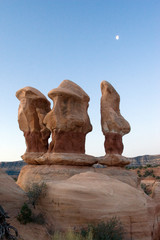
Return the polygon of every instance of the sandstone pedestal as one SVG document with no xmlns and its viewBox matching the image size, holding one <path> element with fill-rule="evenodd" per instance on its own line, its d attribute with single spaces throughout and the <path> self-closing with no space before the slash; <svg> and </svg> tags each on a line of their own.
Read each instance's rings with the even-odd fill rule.
<svg viewBox="0 0 160 240">
<path fill-rule="evenodd" d="M 116 166 L 123 167 L 129 164 L 130 164 L 130 163 L 129 159 L 121 155 L 117 154 L 106 154 L 105 156 L 101 157 L 99 157 L 98 163 L 102 164 L 103 165 L 112 166 Z"/>
<path fill-rule="evenodd" d="M 95 224 L 102 221 L 106 221 L 115 216 L 119 218 L 123 225 L 125 230 L 125 239 L 148 240 L 154 239 L 158 240 L 158 236 L 157 236 L 159 221 L 157 217 L 160 212 L 156 212 L 156 206 L 153 200 L 144 193 L 143 190 L 138 188 L 137 175 L 121 168 L 112 167 L 108 168 L 99 168 L 74 166 L 52 165 L 50 167 L 47 165 L 40 166 L 36 165 L 28 165 L 22 169 L 17 183 L 25 190 L 35 182 L 39 183 L 43 181 L 47 183 L 47 195 L 40 202 L 38 206 L 46 217 L 46 221 L 50 228 L 65 230 L 69 228 L 77 228 L 91 224 Z"/>
<path fill-rule="evenodd" d="M 46 164 L 51 165 L 63 165 L 80 166 L 91 166 L 99 161 L 97 159 L 96 157 L 84 154 L 68 153 L 29 153 L 25 153 L 22 157 L 23 160 L 29 164 L 33 164 L 46 165 Z"/>
</svg>

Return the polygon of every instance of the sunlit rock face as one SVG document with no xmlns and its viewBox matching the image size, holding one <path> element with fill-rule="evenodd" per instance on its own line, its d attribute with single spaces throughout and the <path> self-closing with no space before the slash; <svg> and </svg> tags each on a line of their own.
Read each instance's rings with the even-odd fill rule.
<svg viewBox="0 0 160 240">
<path fill-rule="evenodd" d="M 48 139 L 50 135 L 50 132 L 46 127 L 43 122 L 43 120 L 46 114 L 51 110 L 50 107 L 50 103 L 47 99 L 41 92 L 34 88 L 30 87 L 24 87 L 16 92 L 16 96 L 20 101 L 20 103 L 18 113 L 18 121 L 20 130 L 24 131 L 24 136 L 26 141 L 26 145 L 27 147 L 26 152 L 46 152 L 48 149 Z"/>
<path fill-rule="evenodd" d="M 120 113 L 119 105 L 120 103 L 120 96 L 110 83 L 106 81 L 102 81 L 101 86 L 102 97 L 101 98 L 101 121 L 102 131 L 105 136 L 105 143 L 104 143 L 106 154 L 122 154 L 123 150 L 122 136 L 130 132 L 130 126 L 129 124 L 123 117 Z"/>
<path fill-rule="evenodd" d="M 78 85 L 69 80 L 64 80 L 59 86 L 59 87 L 50 91 L 48 95 L 53 101 L 53 109 L 45 116 L 44 121 L 47 127 L 52 133 L 52 141 L 49 148 L 49 152 L 75 153 L 85 153 L 85 138 L 86 134 L 92 130 L 92 128 L 87 111 L 88 107 L 89 97 Z"/>
</svg>

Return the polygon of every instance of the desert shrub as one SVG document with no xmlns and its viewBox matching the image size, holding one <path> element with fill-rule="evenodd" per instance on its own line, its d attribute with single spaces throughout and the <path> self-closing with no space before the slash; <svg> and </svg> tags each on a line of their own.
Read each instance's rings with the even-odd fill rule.
<svg viewBox="0 0 160 240">
<path fill-rule="evenodd" d="M 147 164 L 147 166 L 146 164 L 147 168 L 153 167 L 150 165 L 152 164 Z"/>
<path fill-rule="evenodd" d="M 41 224 L 41 225 L 45 223 L 45 221 L 44 216 L 40 213 L 37 215 L 33 214 L 32 211 L 27 204 L 28 203 L 24 203 L 22 207 L 21 208 L 20 212 L 17 217 L 17 220 L 22 224 L 26 224 L 30 222 L 37 223 L 37 224 Z"/>
<path fill-rule="evenodd" d="M 153 192 L 148 188 L 146 184 L 142 183 L 141 186 L 141 187 L 146 194 L 149 195 Z"/>
<path fill-rule="evenodd" d="M 143 176 L 144 177 L 151 176 L 155 175 L 154 174 L 153 170 L 146 170 Z"/>
<path fill-rule="evenodd" d="M 30 205 L 31 203 L 35 209 L 36 204 L 38 204 L 38 200 L 39 201 L 41 197 L 45 197 L 46 193 L 47 187 L 46 183 L 42 182 L 41 184 L 34 183 L 28 191 L 27 194 L 29 201 Z"/>
<path fill-rule="evenodd" d="M 123 227 L 120 221 L 120 220 L 115 217 L 114 217 L 105 223 L 105 222 L 98 223 L 100 224 L 93 226 L 95 225 L 89 225 L 88 228 L 84 229 L 81 229 L 81 234 L 83 237 L 87 237 L 91 231 L 92 235 L 92 239 L 95 240 L 122 240 L 123 238 L 124 232 Z"/>
<path fill-rule="evenodd" d="M 80 233 L 72 231 L 73 230 L 70 230 L 65 233 L 59 232 L 55 232 L 53 236 L 52 235 L 52 240 L 93 240 L 92 235 L 92 234 L 90 231 L 88 235 L 85 236 L 87 237 L 83 237 Z"/>
<path fill-rule="evenodd" d="M 32 212 L 31 210 L 26 203 L 25 202 L 21 208 L 20 212 L 17 217 L 17 220 L 22 224 L 26 224 L 32 221 L 32 216 L 31 218 Z"/>
<path fill-rule="evenodd" d="M 53 236 L 52 235 L 52 240 L 123 240 L 124 231 L 121 223 L 116 217 L 112 217 L 107 223 L 102 222 L 96 225 L 89 225 L 85 228 L 82 228 L 79 232 L 73 231 L 71 231 L 71 230 L 65 233 L 59 232 L 55 232 Z"/>
<path fill-rule="evenodd" d="M 160 179 L 160 176 L 157 176 L 154 178 L 159 179 Z"/>
</svg>

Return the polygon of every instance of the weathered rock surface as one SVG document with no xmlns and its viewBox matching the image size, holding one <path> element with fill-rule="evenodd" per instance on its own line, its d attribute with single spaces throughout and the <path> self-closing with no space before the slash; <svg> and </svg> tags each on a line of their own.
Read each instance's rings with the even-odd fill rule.
<svg viewBox="0 0 160 240">
<path fill-rule="evenodd" d="M 70 153 L 44 153 L 46 154 L 40 153 L 25 153 L 22 157 L 24 161 L 28 163 L 29 164 L 37 164 L 46 165 L 44 164 L 53 165 L 67 165 L 84 166 L 90 166 L 94 164 L 98 161 L 96 157 L 84 154 Z"/>
<path fill-rule="evenodd" d="M 94 172 L 103 174 L 119 180 L 137 188 L 139 181 L 136 173 L 133 173 L 120 167 L 98 168 L 86 166 L 82 166 L 56 165 L 26 165 L 26 166 L 22 168 L 20 174 L 18 178 L 17 183 L 22 189 L 27 190 L 33 183 L 34 182 L 38 183 L 41 182 L 55 182 L 65 180 L 73 176 L 74 175 L 86 172 Z"/>
<path fill-rule="evenodd" d="M 125 183 L 100 173 L 90 172 L 77 174 L 63 181 L 47 182 L 48 189 L 46 197 L 40 203 L 48 222 L 56 228 L 65 229 L 69 227 L 76 227 L 90 223 L 95 223 L 107 220 L 116 215 L 122 222 L 124 226 L 126 234 L 125 235 L 125 239 L 147 240 L 155 239 L 159 239 L 157 234 L 159 221 L 157 217 L 159 213 L 155 212 L 155 202 L 142 191 Z"/>
<path fill-rule="evenodd" d="M 0 205 L 5 208 L 5 210 L 9 212 L 11 216 L 16 215 L 23 204 L 25 200 L 25 196 L 24 192 L 20 187 L 16 185 L 15 181 L 2 170 L 0 168 Z"/>
<path fill-rule="evenodd" d="M 50 103 L 44 95 L 36 89 L 31 87 L 24 87 L 16 92 L 16 96 L 20 101 L 20 103 L 18 113 L 18 120 L 20 129 L 24 132 L 24 136 L 26 141 L 27 148 L 26 152 L 46 152 L 48 149 L 48 139 L 50 135 L 50 132 L 46 127 L 43 122 L 43 120 L 45 116 L 50 110 Z"/>
<path fill-rule="evenodd" d="M 92 130 L 92 128 L 87 111 L 88 107 L 89 97 L 78 85 L 68 80 L 64 80 L 59 86 L 59 87 L 50 91 L 48 95 L 53 101 L 53 109 L 48 113 L 44 119 L 44 123 L 45 123 L 47 127 L 52 133 L 52 141 L 49 148 L 49 152 L 76 153 L 85 153 L 85 138 L 86 134 Z"/>
<path fill-rule="evenodd" d="M 112 166 L 117 166 L 124 167 L 124 166 L 129 164 L 130 163 L 129 159 L 125 157 L 118 154 L 106 154 L 105 156 L 97 158 L 99 159 L 98 162 L 103 165 Z"/>
<path fill-rule="evenodd" d="M 49 240 L 50 238 L 45 227 L 35 224 L 29 223 L 31 224 L 24 225 L 20 224 L 17 220 L 17 218 L 16 218 L 19 213 L 22 206 L 27 199 L 25 194 L 23 190 L 19 188 L 13 179 L 10 177 L 0 169 L 0 204 L 8 214 L 10 218 L 5 220 L 17 229 L 20 237 L 20 238 L 17 239 L 30 240 L 32 239 L 37 240 Z"/>
<path fill-rule="evenodd" d="M 110 83 L 106 81 L 102 81 L 101 86 L 102 97 L 101 98 L 101 121 L 102 131 L 105 136 L 105 145 L 104 143 L 106 153 L 109 154 L 122 154 L 123 150 L 122 136 L 130 132 L 130 126 L 129 124 L 123 117 L 120 113 L 119 105 L 120 101 L 120 97 L 119 95 Z"/>
<path fill-rule="evenodd" d="M 130 126 L 129 124 L 123 117 L 120 113 L 119 105 L 120 103 L 120 96 L 110 83 L 106 81 L 102 81 L 101 86 L 102 97 L 101 98 L 101 118 L 102 130 L 104 135 L 109 132 L 118 133 L 123 136 L 124 135 L 130 132 Z"/>
</svg>

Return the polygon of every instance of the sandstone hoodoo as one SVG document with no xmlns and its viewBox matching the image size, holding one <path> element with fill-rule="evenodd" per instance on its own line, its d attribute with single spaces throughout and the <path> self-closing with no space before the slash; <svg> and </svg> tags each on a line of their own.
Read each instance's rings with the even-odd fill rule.
<svg viewBox="0 0 160 240">
<path fill-rule="evenodd" d="M 17 97 L 20 101 L 19 114 L 18 120 L 20 128 L 24 133 L 26 139 L 27 151 L 22 157 L 29 164 L 23 167 L 16 183 L 25 191 L 31 187 L 33 183 L 45 183 L 47 187 L 47 191 L 45 197 L 41 198 L 37 207 L 45 217 L 46 225 L 52 229 L 65 230 L 68 228 L 80 227 L 107 221 L 112 217 L 117 216 L 124 226 L 125 235 L 124 239 L 147 240 L 158 240 L 160 224 L 159 190 L 159 185 L 155 185 L 155 197 L 152 198 L 146 195 L 140 187 L 138 175 L 123 168 L 130 161 L 122 155 L 123 149 L 122 136 L 130 132 L 130 124 L 120 115 L 119 105 L 120 99 L 119 95 L 113 87 L 108 82 L 104 81 L 101 84 L 102 95 L 101 102 L 101 116 L 102 130 L 105 137 L 105 147 L 106 155 L 102 157 L 94 157 L 85 154 L 85 140 L 86 134 L 92 130 L 92 128 L 87 111 L 89 100 L 89 96 L 76 84 L 68 80 L 64 80 L 58 87 L 50 91 L 48 95 L 53 101 L 53 110 L 50 109 L 50 104 L 46 98 L 37 90 L 29 87 L 22 89 L 17 92 Z M 52 133 L 52 141 L 48 147 L 48 138 Z M 108 166 L 98 168 L 96 162 Z M 40 239 L 41 235 L 36 238 L 28 236 L 32 239 Z M 43 235 L 43 239 L 48 240 L 47 236 Z M 0 198 L 0 201 L 6 198 Z"/>
<path fill-rule="evenodd" d="M 129 163 L 124 157 L 120 156 L 122 154 L 123 150 L 122 136 L 130 132 L 130 126 L 129 124 L 123 117 L 120 113 L 119 105 L 120 103 L 120 96 L 110 83 L 106 81 L 102 81 L 101 84 L 101 90 L 102 94 L 101 101 L 101 121 L 102 131 L 105 136 L 105 140 L 104 145 L 106 153 L 105 161 L 103 158 L 103 164 L 114 165 L 114 164 L 125 165 Z M 112 162 L 111 160 L 112 157 Z"/>
<path fill-rule="evenodd" d="M 48 148 L 48 139 L 50 136 L 50 132 L 46 127 L 43 122 L 43 120 L 45 116 L 50 110 L 50 103 L 44 95 L 36 89 L 31 87 L 24 87 L 16 92 L 16 96 L 20 101 L 20 103 L 18 113 L 18 120 L 20 129 L 24 132 L 24 136 L 26 141 L 27 149 L 26 148 L 26 153 L 34 152 L 35 153 L 44 152 L 42 153 L 47 152 Z"/>
<path fill-rule="evenodd" d="M 87 111 L 88 107 L 89 97 L 78 85 L 68 80 L 64 80 L 59 86 L 59 87 L 50 91 L 48 95 L 53 101 L 53 109 L 45 116 L 44 122 L 49 129 L 52 133 L 52 140 L 49 151 L 51 152 L 68 153 L 85 153 L 85 138 L 86 134 L 92 130 L 92 128 Z"/>
<path fill-rule="evenodd" d="M 96 158 L 91 156 L 85 155 L 85 140 L 86 134 L 92 130 L 92 126 L 87 112 L 90 98 L 78 85 L 69 80 L 64 80 L 58 87 L 50 91 L 48 95 L 53 101 L 53 110 L 50 109 L 50 103 L 44 95 L 36 89 L 30 87 L 26 87 L 17 91 L 16 96 L 20 101 L 20 104 L 18 114 L 18 120 L 20 129 L 24 132 L 27 148 L 26 152 L 22 157 L 24 161 L 30 164 L 49 164 L 72 165 L 92 165 L 97 162 Z M 52 135 L 52 140 L 48 148 L 48 139 L 50 136 L 50 132 Z"/>
</svg>

